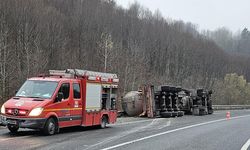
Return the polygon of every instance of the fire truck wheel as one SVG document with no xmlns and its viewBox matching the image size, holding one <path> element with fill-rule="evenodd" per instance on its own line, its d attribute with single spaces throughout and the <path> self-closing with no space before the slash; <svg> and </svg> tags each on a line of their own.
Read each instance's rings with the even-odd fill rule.
<svg viewBox="0 0 250 150">
<path fill-rule="evenodd" d="M 17 133 L 17 132 L 19 128 L 19 126 L 15 125 L 7 125 L 8 128 L 11 133 Z"/>
<path fill-rule="evenodd" d="M 107 117 L 105 116 L 103 116 L 101 120 L 101 123 L 100 128 L 104 129 L 105 127 L 106 129 L 107 121 Z"/>
<path fill-rule="evenodd" d="M 51 118 L 49 118 L 46 123 L 43 130 L 45 135 L 51 135 L 55 134 L 58 127 L 57 126 L 55 119 Z"/>
</svg>

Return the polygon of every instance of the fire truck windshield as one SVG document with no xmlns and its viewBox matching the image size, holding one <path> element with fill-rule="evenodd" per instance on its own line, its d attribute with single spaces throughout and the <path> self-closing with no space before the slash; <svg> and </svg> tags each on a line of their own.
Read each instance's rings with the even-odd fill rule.
<svg viewBox="0 0 250 150">
<path fill-rule="evenodd" d="M 58 82 L 52 81 L 45 81 L 31 80 L 27 80 L 22 86 L 16 94 L 17 97 L 22 97 L 39 98 L 46 99 L 51 98 L 56 89 Z"/>
</svg>

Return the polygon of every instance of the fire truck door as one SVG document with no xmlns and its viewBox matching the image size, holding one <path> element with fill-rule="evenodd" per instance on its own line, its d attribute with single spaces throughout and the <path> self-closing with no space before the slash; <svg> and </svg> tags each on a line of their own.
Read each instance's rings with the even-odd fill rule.
<svg viewBox="0 0 250 150">
<path fill-rule="evenodd" d="M 76 120 L 74 121 L 75 123 L 80 125 L 81 124 L 82 116 L 82 98 L 83 94 L 81 92 L 81 86 L 80 82 L 73 82 L 73 87 L 72 85 L 73 89 L 72 88 L 73 92 L 73 108 L 71 110 L 71 115 L 73 120 Z"/>
<path fill-rule="evenodd" d="M 63 95 L 63 99 L 59 101 L 58 102 L 56 98 L 55 100 L 56 101 L 45 110 L 47 111 L 52 111 L 57 113 L 59 121 L 59 125 L 62 126 L 68 126 L 67 122 L 69 121 L 70 117 L 70 108 L 71 110 L 70 103 L 71 100 L 70 95 L 70 83 L 68 82 L 64 82 L 66 83 L 61 83 L 59 90 L 57 92 L 57 96 L 60 93 L 64 94 Z"/>
</svg>

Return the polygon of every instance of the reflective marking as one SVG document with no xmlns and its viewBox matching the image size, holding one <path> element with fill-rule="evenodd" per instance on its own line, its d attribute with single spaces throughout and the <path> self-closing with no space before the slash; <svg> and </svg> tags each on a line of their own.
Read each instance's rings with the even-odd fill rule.
<svg viewBox="0 0 250 150">
<path fill-rule="evenodd" d="M 82 110 L 82 108 L 63 108 L 59 109 L 47 109 L 43 110 L 47 112 L 48 111 L 56 111 L 69 110 Z"/>
<path fill-rule="evenodd" d="M 248 139 L 248 141 L 242 146 L 241 150 L 247 150 L 250 145 L 250 139 Z"/>
<path fill-rule="evenodd" d="M 226 119 L 217 119 L 219 120 L 215 120 L 202 123 L 191 125 L 175 129 L 160 133 L 148 136 L 134 140 L 122 143 L 109 147 L 102 149 L 103 150 L 108 150 L 113 149 L 127 145 L 142 141 L 148 139 L 163 135 L 170 133 L 187 129 L 200 126 L 214 123 L 228 120 Z M 249 117 L 250 117 L 250 115 L 243 115 L 245 116 L 232 117 L 231 120 L 240 118 Z"/>
<path fill-rule="evenodd" d="M 86 109 L 93 109 L 98 108 L 99 109 L 101 107 L 86 107 Z"/>
<path fill-rule="evenodd" d="M 59 122 L 64 121 L 68 121 L 77 120 L 81 120 L 82 118 L 82 116 L 67 116 L 65 117 L 61 117 L 57 118 L 59 119 Z"/>
</svg>

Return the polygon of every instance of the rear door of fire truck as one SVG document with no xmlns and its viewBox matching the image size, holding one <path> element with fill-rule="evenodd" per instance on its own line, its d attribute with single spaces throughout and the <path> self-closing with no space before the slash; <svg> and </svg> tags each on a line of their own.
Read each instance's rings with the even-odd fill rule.
<svg viewBox="0 0 250 150">
<path fill-rule="evenodd" d="M 86 85 L 86 111 L 85 120 L 86 126 L 89 126 L 96 125 L 100 124 L 100 120 L 101 114 L 100 115 L 101 103 L 101 84 L 99 83 L 91 82 L 87 82 Z"/>
</svg>

